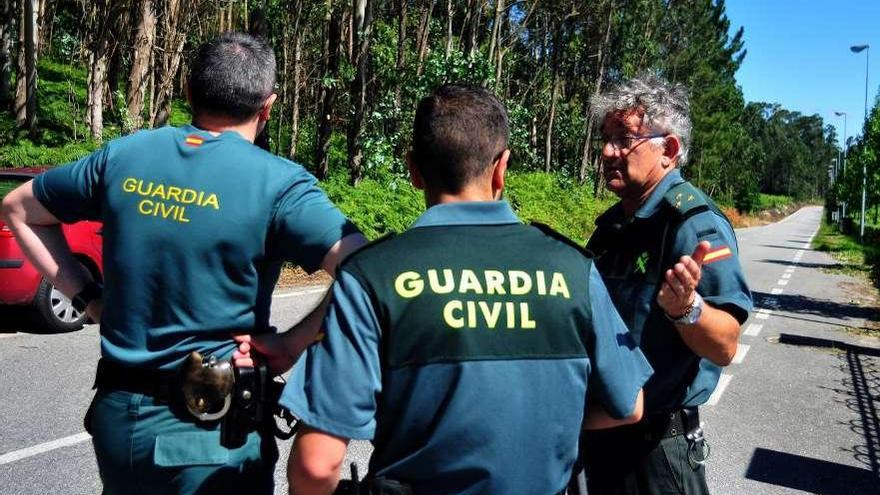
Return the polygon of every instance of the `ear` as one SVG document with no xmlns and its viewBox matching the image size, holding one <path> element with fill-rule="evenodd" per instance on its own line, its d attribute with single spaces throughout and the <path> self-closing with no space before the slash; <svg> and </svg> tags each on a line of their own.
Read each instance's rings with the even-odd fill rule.
<svg viewBox="0 0 880 495">
<path fill-rule="evenodd" d="M 272 106 L 277 99 L 277 94 L 272 93 L 266 100 L 260 110 L 258 115 L 260 121 L 267 121 L 270 119 L 271 111 Z"/>
<path fill-rule="evenodd" d="M 681 149 L 681 142 L 679 137 L 673 134 L 671 134 L 665 137 L 665 144 L 663 156 L 668 159 L 669 164 L 674 165 L 677 163 Z"/>
<path fill-rule="evenodd" d="M 493 166 L 492 177 L 492 183 L 493 195 L 496 199 L 500 199 L 500 194 L 503 190 L 504 186 L 505 174 L 508 166 L 510 155 L 510 149 L 505 149 Z"/>
<path fill-rule="evenodd" d="M 411 151 L 407 151 L 405 159 L 410 175 L 410 182 L 415 188 L 420 190 L 424 190 L 425 186 L 424 180 L 419 171 L 414 161 Z"/>
</svg>

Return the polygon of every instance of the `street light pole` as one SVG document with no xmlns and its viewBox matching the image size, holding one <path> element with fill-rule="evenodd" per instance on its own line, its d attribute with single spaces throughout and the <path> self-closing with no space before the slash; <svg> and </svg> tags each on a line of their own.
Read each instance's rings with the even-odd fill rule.
<svg viewBox="0 0 880 495">
<path fill-rule="evenodd" d="M 843 116 L 844 120 L 843 148 L 843 172 L 842 176 L 845 182 L 846 173 L 847 143 L 847 112 L 839 112 L 835 111 L 835 116 Z M 841 221 L 841 226 L 846 216 L 846 203 L 845 198 L 842 202 Z"/>
<path fill-rule="evenodd" d="M 868 90 L 869 44 L 851 46 L 850 48 L 853 53 L 859 53 L 862 51 L 866 51 L 866 80 L 865 89 L 864 112 L 865 131 L 867 131 L 867 106 Z M 866 181 L 867 177 L 866 166 L 866 161 L 863 161 L 863 185 L 861 206 L 860 227 L 860 241 L 863 242 L 864 236 L 866 202 Z"/>
</svg>

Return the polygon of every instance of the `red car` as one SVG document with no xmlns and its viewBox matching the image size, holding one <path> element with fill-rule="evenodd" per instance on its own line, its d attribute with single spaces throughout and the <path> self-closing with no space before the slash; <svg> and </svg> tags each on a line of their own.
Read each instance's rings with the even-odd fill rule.
<svg viewBox="0 0 880 495">
<path fill-rule="evenodd" d="M 15 239 L 14 235 L 6 224 L 0 221 L 0 304 L 11 305 L 27 305 L 31 307 L 37 323 L 53 332 L 71 331 L 81 328 L 88 316 L 75 310 L 70 300 L 59 291 L 47 280 L 43 278 L 31 263 L 26 260 Z M 74 255 L 93 276 L 97 280 L 102 280 L 102 255 L 101 222 L 84 221 L 73 224 L 63 224 L 62 229 Z M 20 169 L 0 169 L 0 198 L 4 197 L 7 193 L 43 172 L 47 168 L 22 168 Z"/>
</svg>

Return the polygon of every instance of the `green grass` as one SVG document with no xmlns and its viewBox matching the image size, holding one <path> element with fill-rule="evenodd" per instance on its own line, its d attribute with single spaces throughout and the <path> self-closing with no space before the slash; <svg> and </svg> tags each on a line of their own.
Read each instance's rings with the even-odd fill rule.
<svg viewBox="0 0 880 495">
<path fill-rule="evenodd" d="M 39 61 L 38 74 L 37 136 L 31 139 L 25 131 L 17 128 L 14 115 L 8 111 L 0 112 L 0 167 L 56 166 L 76 160 L 99 148 L 102 144 L 92 139 L 86 122 L 87 100 L 87 75 L 85 67 L 70 65 L 45 59 Z M 104 110 L 102 138 L 105 142 L 121 135 L 124 110 L 124 88 L 120 87 L 111 97 L 114 105 Z M 182 100 L 173 100 L 170 120 L 170 125 L 179 125 L 189 122 L 190 114 L 187 104 Z"/>
<path fill-rule="evenodd" d="M 0 199 L 4 198 L 8 193 L 23 183 L 19 180 L 0 179 Z"/>
<path fill-rule="evenodd" d="M 772 209 L 784 209 L 793 205 L 794 205 L 794 200 L 790 196 L 763 194 L 762 192 L 759 196 L 758 208 L 756 209 L 760 211 Z"/>
<path fill-rule="evenodd" d="M 859 243 L 857 236 L 848 235 L 840 232 L 835 224 L 827 222 L 823 216 L 822 225 L 812 244 L 814 249 L 828 253 L 841 264 L 834 270 L 839 272 L 869 278 L 875 286 L 880 287 L 880 238 L 880 231 L 873 229 L 866 229 L 866 243 Z"/>
</svg>

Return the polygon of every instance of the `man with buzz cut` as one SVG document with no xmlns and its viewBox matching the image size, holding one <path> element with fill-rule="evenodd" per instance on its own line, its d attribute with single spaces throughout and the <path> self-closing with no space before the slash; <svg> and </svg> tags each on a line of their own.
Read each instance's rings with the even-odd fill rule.
<svg viewBox="0 0 880 495">
<path fill-rule="evenodd" d="M 311 271 L 323 268 L 332 274 L 339 259 L 365 240 L 317 186 L 317 181 L 300 166 L 253 146 L 254 137 L 265 126 L 274 100 L 275 57 L 266 43 L 244 34 L 228 33 L 202 45 L 190 65 L 187 95 L 193 112 L 193 124 L 145 131 L 115 140 L 77 162 L 49 171 L 10 193 L 3 201 L 3 216 L 30 261 L 78 307 L 100 323 L 101 355 L 95 382 L 96 393 L 84 423 L 91 434 L 104 494 L 273 493 L 277 446 L 268 428 L 232 419 L 244 417 L 227 409 L 206 409 L 202 385 L 210 385 L 227 406 L 235 394 L 234 409 L 247 397 L 228 391 L 231 369 L 228 363 L 236 348 L 235 334 L 275 335 L 269 321 L 271 295 L 282 261 L 292 261 Z M 73 258 L 58 225 L 85 219 L 103 221 L 104 290 Z M 275 353 L 262 340 L 259 347 L 276 373 L 285 371 L 312 336 L 307 332 L 287 332 L 271 340 Z M 242 346 L 250 364 L 249 342 Z M 238 369 L 239 377 L 251 370 Z"/>
<path fill-rule="evenodd" d="M 501 196 L 509 157 L 507 112 L 497 98 L 485 88 L 447 84 L 420 101 L 414 118 L 412 148 L 407 158 L 413 186 L 423 190 L 428 210 L 403 234 L 384 238 L 354 253 L 341 263 L 321 337 L 295 368 L 280 402 L 303 422 L 287 466 L 292 494 L 329 494 L 335 491 L 349 439 L 369 439 L 374 447 L 367 478 L 357 487 L 347 486 L 336 493 L 439 494 L 555 494 L 564 491 L 577 455 L 577 437 L 583 427 L 604 427 L 635 421 L 641 416 L 642 386 L 652 371 L 629 336 L 587 254 L 574 243 L 544 227 L 523 225 Z M 588 392 L 594 400 L 585 419 Z"/>
</svg>

